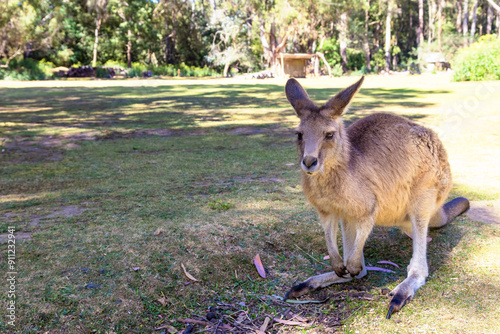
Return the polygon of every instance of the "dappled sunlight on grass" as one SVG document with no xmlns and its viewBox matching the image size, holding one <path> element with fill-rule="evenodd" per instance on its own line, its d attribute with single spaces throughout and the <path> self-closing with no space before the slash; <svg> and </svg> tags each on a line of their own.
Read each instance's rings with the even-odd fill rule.
<svg viewBox="0 0 500 334">
<path fill-rule="evenodd" d="M 47 195 L 47 193 L 32 194 L 28 194 L 25 193 L 21 194 L 15 194 L 1 195 L 0 198 L 0 203 L 15 202 L 22 202 L 31 200 L 36 199 L 40 199 Z"/>
</svg>

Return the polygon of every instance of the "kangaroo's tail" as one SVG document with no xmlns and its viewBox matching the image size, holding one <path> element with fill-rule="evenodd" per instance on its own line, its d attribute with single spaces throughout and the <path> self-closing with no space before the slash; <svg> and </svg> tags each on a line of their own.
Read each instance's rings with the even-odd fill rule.
<svg viewBox="0 0 500 334">
<path fill-rule="evenodd" d="M 439 228 L 445 225 L 450 222 L 455 218 L 468 210 L 470 206 L 469 200 L 463 197 L 458 197 L 443 205 L 433 216 L 430 221 L 429 227 L 434 228 Z"/>
</svg>

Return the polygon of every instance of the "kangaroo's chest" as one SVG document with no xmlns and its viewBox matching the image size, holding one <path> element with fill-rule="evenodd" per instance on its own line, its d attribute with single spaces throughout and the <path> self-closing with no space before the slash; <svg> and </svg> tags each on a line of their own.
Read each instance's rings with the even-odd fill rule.
<svg viewBox="0 0 500 334">
<path fill-rule="evenodd" d="M 326 214 L 333 214 L 341 218 L 351 218 L 364 217 L 373 213 L 375 203 L 372 195 L 368 192 L 357 189 L 353 189 L 352 184 L 348 184 L 325 182 L 321 182 L 321 180 L 309 180 L 305 179 L 303 182 L 304 193 L 307 199 L 317 210 Z"/>
</svg>

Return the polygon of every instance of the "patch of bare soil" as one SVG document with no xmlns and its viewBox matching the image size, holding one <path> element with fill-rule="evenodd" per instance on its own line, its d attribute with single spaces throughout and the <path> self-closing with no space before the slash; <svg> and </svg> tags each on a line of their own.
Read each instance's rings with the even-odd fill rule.
<svg viewBox="0 0 500 334">
<path fill-rule="evenodd" d="M 484 222 L 484 223 L 496 225 L 500 226 L 500 199 L 495 201 L 472 201 L 469 209 L 466 214 L 471 220 Z"/>
<path fill-rule="evenodd" d="M 66 150 L 78 148 L 80 142 L 87 140 L 94 140 L 99 132 L 93 131 L 91 132 L 86 132 L 69 135 L 46 136 L 27 137 L 2 138 L 2 150 L 0 153 L 3 157 L 3 161 L 8 164 L 33 163 L 56 161 L 61 161 Z"/>
<path fill-rule="evenodd" d="M 22 224 L 27 223 L 28 227 L 32 228 L 35 227 L 45 220 L 58 217 L 72 218 L 71 217 L 79 216 L 88 209 L 77 205 L 70 205 L 57 208 L 49 214 L 41 215 L 32 215 L 23 220 Z M 14 233 L 16 240 L 31 240 L 31 232 L 27 231 L 18 231 Z M 16 224 L 8 222 L 18 218 L 22 214 L 10 213 L 5 213 L 1 218 L 2 221 L 7 221 L 7 225 L 11 224 L 18 225 Z M 8 239 L 8 233 L 0 234 L 0 243 L 5 243 Z"/>
<path fill-rule="evenodd" d="M 87 210 L 88 209 L 75 205 L 71 205 L 69 206 L 61 207 L 55 211 L 49 214 L 41 216 L 31 216 L 32 220 L 29 223 L 29 227 L 33 227 L 39 224 L 42 220 L 56 217 L 60 216 L 63 217 L 68 218 L 81 215 L 83 212 Z"/>
<path fill-rule="evenodd" d="M 27 241 L 31 240 L 31 232 L 16 232 L 14 234 L 15 236 L 15 240 L 18 241 Z M 0 234 L 0 243 L 7 243 L 8 239 L 9 241 L 8 235 L 10 234 L 6 233 L 3 233 L 5 234 Z"/>
<path fill-rule="evenodd" d="M 166 137 L 192 135 L 190 136 L 206 135 L 213 132 L 208 129 L 183 130 L 179 129 L 167 129 L 151 129 L 120 131 L 92 131 L 63 135 L 7 138 L 0 138 L 1 147 L 0 156 L 5 164 L 24 164 L 55 161 L 63 160 L 64 154 L 67 150 L 78 148 L 83 141 L 107 140 L 111 140 L 127 138 L 143 138 L 153 136 Z M 289 134 L 288 128 L 276 127 L 261 128 L 257 127 L 239 127 L 226 129 L 222 128 L 217 130 L 218 133 L 224 133 L 236 135 L 252 135 L 265 133 L 268 134 Z"/>
</svg>

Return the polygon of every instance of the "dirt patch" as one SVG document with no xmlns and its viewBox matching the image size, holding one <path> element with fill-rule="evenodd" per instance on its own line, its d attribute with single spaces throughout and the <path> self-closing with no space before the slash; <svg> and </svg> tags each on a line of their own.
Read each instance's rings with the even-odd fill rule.
<svg viewBox="0 0 500 334">
<path fill-rule="evenodd" d="M 7 164 L 25 164 L 56 161 L 62 160 L 66 151 L 80 147 L 82 141 L 111 140 L 129 138 L 143 138 L 153 136 L 165 137 L 182 136 L 200 136 L 212 133 L 209 129 L 173 129 L 163 128 L 161 129 L 152 129 L 115 131 L 111 130 L 101 131 L 89 131 L 63 135 L 45 136 L 4 138 L 0 138 L 0 154 L 1 160 Z M 227 128 L 217 129 L 217 133 L 224 133 L 234 135 L 253 135 L 260 134 L 289 135 L 290 129 L 277 126 L 275 127 L 249 127 Z M 76 124 L 75 127 L 84 127 L 80 124 Z"/>
<path fill-rule="evenodd" d="M 42 220 L 50 218 L 52 218 L 60 216 L 67 218 L 71 218 L 72 217 L 81 215 L 83 212 L 87 210 L 88 209 L 75 205 L 72 205 L 68 206 L 62 207 L 55 211 L 47 215 L 39 216 L 33 216 L 30 222 L 28 223 L 30 227 L 33 227 L 39 224 Z"/>
<path fill-rule="evenodd" d="M 33 215 L 25 219 L 21 224 L 27 223 L 28 227 L 31 228 L 38 226 L 44 220 L 57 217 L 62 217 L 69 218 L 81 215 L 81 214 L 88 209 L 77 205 L 71 205 L 67 206 L 61 207 L 55 209 L 55 211 L 45 215 Z M 19 231 L 14 234 L 16 240 L 31 240 L 31 232 L 27 231 Z M 23 214 L 11 213 L 7 213 L 1 216 L 2 220 L 10 220 L 19 218 Z M 5 243 L 8 241 L 8 237 L 9 233 L 2 233 L 0 236 L 0 243 Z M 8 223 L 9 224 L 15 224 L 13 223 Z M 20 223 L 15 223 L 16 225 Z"/>
<path fill-rule="evenodd" d="M 472 201 L 471 206 L 469 210 L 466 214 L 471 220 L 478 221 L 486 223 L 500 226 L 500 199 L 495 201 Z"/>
<path fill-rule="evenodd" d="M 264 132 L 264 129 L 260 128 L 252 127 L 241 127 L 229 131 L 228 133 L 230 134 L 239 135 L 250 135 L 259 134 Z"/>
<path fill-rule="evenodd" d="M 15 241 L 27 241 L 31 240 L 31 233 L 29 232 L 16 232 L 14 233 L 15 239 L 14 237 Z M 7 243 L 7 242 L 9 239 L 9 234 L 7 233 L 3 233 L 5 234 L 0 234 L 0 243 Z"/>
<path fill-rule="evenodd" d="M 80 142 L 88 140 L 95 140 L 99 132 L 93 131 L 91 132 L 86 132 L 69 135 L 46 136 L 26 137 L 4 138 L 1 144 L 2 148 L 0 153 L 3 157 L 6 164 L 34 163 L 56 161 L 62 160 L 66 150 L 78 148 Z"/>
</svg>

